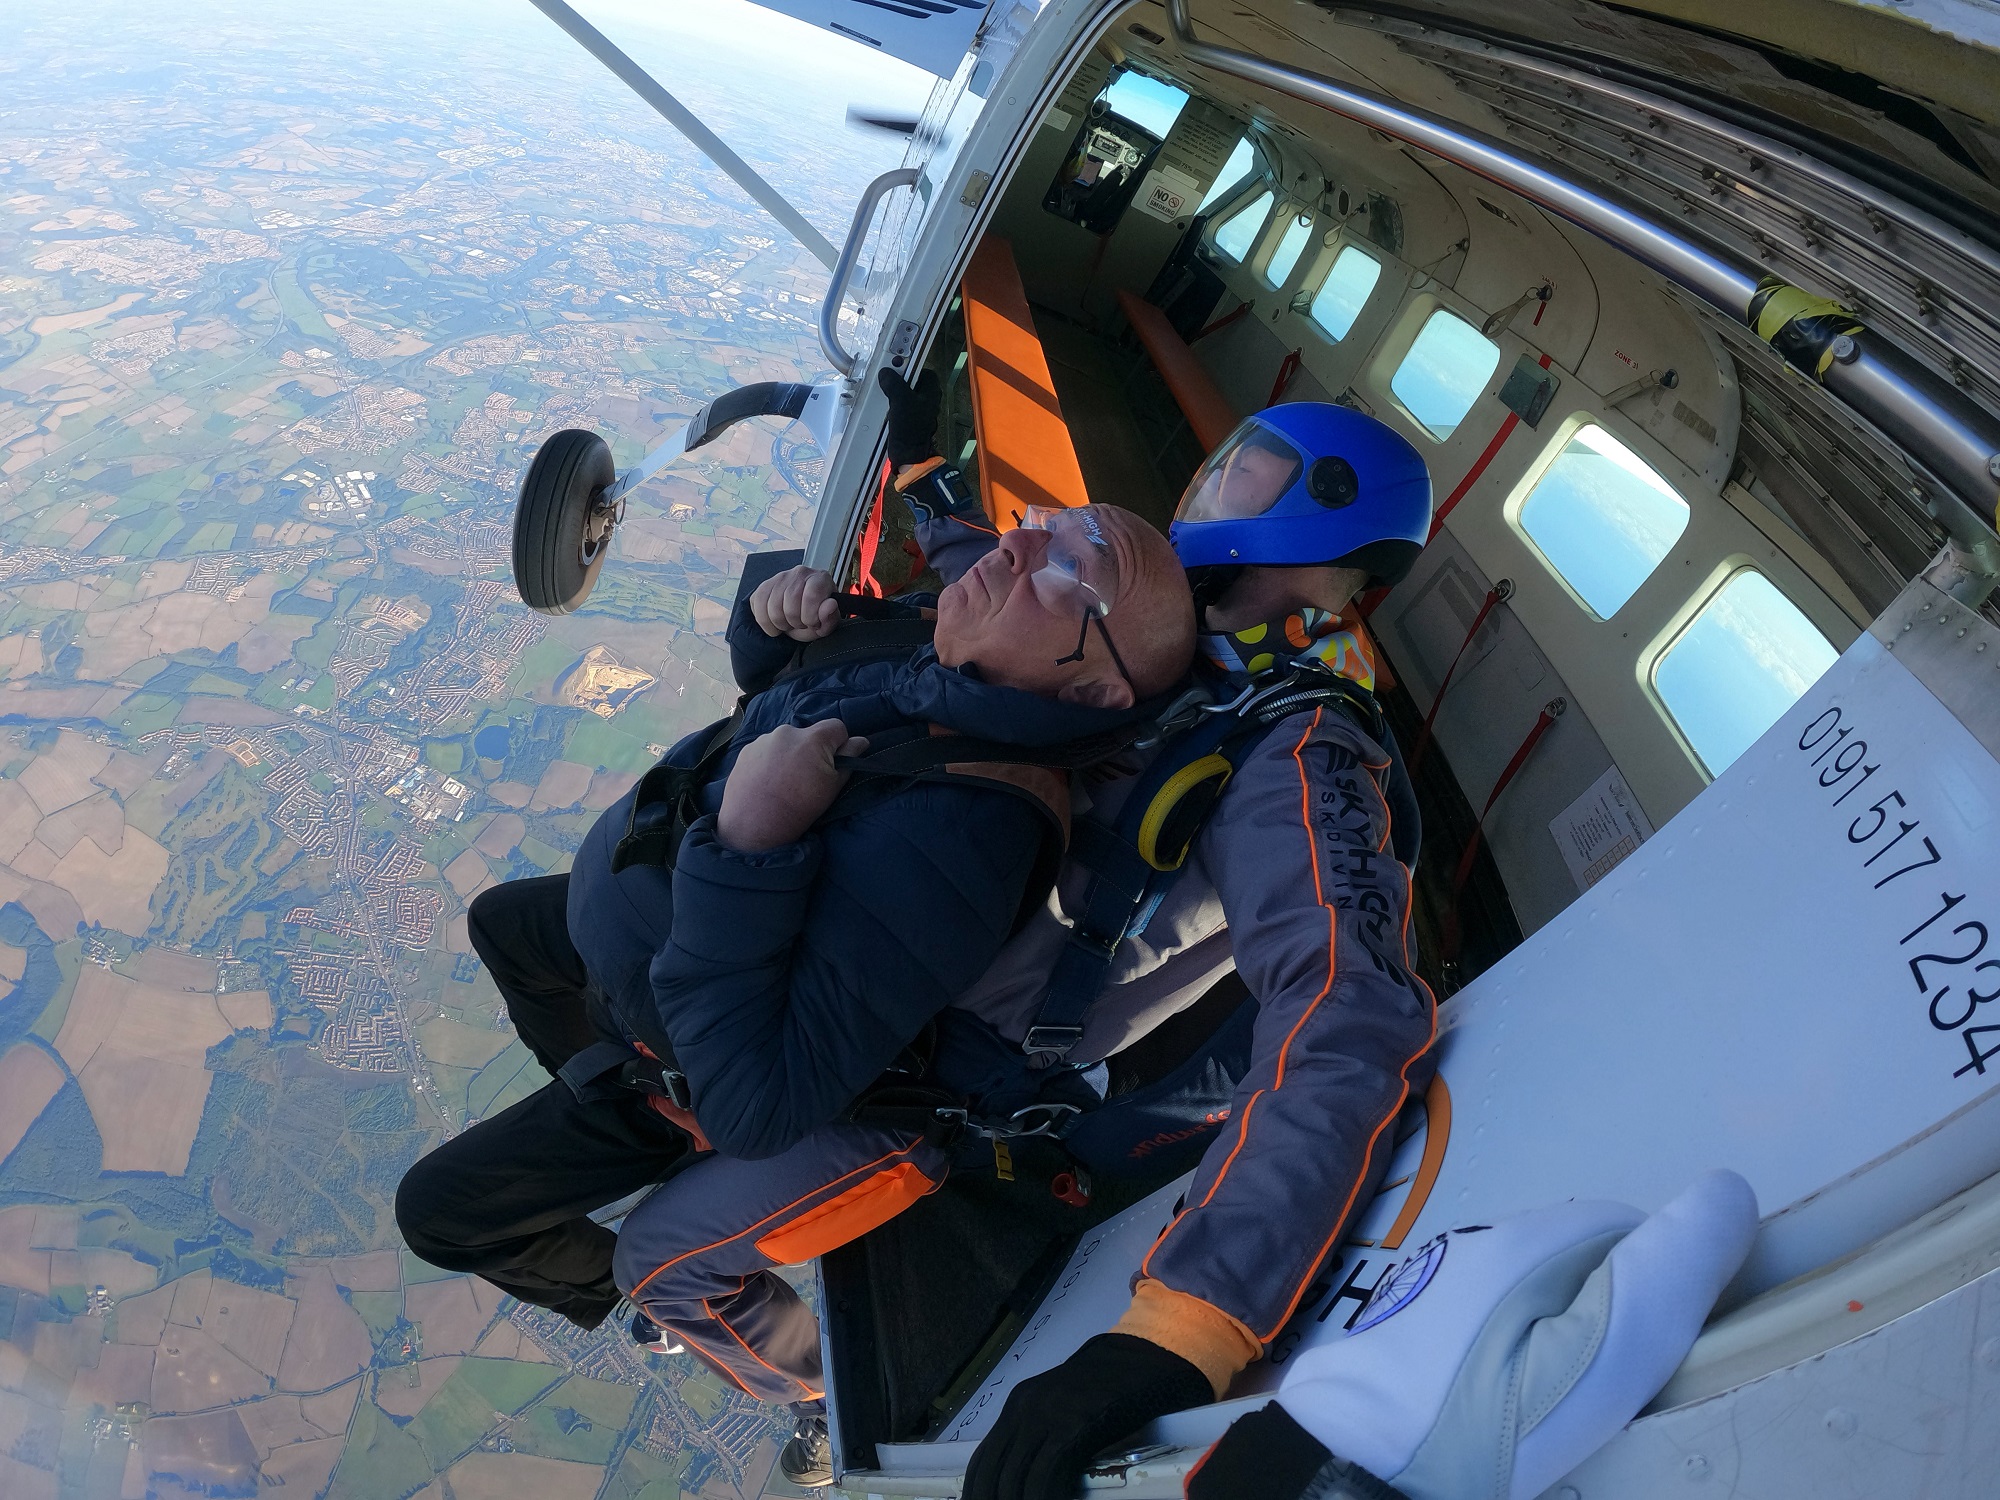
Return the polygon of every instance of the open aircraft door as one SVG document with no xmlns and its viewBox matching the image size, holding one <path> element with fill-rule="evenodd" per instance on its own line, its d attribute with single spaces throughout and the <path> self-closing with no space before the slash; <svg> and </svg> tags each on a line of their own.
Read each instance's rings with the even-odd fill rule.
<svg viewBox="0 0 2000 1500">
<path fill-rule="evenodd" d="M 985 91 L 1016 45 L 1033 12 L 1016 5 L 1007 26 L 984 26 L 988 0 L 949 0 L 904 12 L 850 0 L 758 0 L 770 7 L 941 75 L 924 114 L 909 124 L 911 140 L 904 165 L 876 177 L 861 193 L 845 242 L 837 249 L 785 198 L 662 85 L 563 0 L 532 0 L 535 5 L 680 132 L 829 269 L 830 280 L 818 320 L 819 340 L 832 372 L 806 383 L 761 382 L 719 394 L 637 463 L 618 471 L 605 438 L 592 431 L 568 428 L 545 439 L 523 477 L 516 508 L 511 561 L 524 602 L 544 613 L 563 614 L 579 608 L 595 584 L 630 492 L 676 460 L 753 416 L 803 421 L 828 463 L 828 488 L 847 483 L 849 466 L 836 462 L 851 412 L 863 396 L 882 326 L 867 308 L 887 304 L 934 200 L 933 184 L 948 172 Z M 919 330 L 899 324 L 885 356 L 892 366 L 906 361 Z M 858 293 L 861 304 L 848 313 L 848 298 Z M 885 205 L 880 232 L 870 233 Z"/>
</svg>

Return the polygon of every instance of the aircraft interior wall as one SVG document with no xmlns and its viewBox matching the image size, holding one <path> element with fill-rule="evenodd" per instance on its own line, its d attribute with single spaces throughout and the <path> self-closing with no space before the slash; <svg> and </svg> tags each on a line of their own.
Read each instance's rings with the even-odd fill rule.
<svg viewBox="0 0 2000 1500">
<path fill-rule="evenodd" d="M 1714 315 L 1617 250 L 1495 185 L 1296 101 L 1177 67 L 1162 7 L 1143 4 L 1121 14 L 1039 123 L 989 222 L 1012 246 L 1091 493 L 1164 520 L 1200 453 L 1115 305 L 1120 291 L 1166 306 L 1205 370 L 1239 414 L 1281 399 L 1339 400 L 1378 416 L 1409 436 L 1430 463 L 1442 524 L 1419 566 L 1369 617 L 1400 691 L 1404 735 L 1413 737 L 1457 656 L 1434 736 L 1450 779 L 1425 789 L 1441 834 L 1429 857 L 1452 863 L 1498 779 L 1546 707 L 1561 713 L 1484 821 L 1484 837 L 1517 930 L 1531 933 L 1573 901 L 1584 885 L 1557 841 L 1614 771 L 1628 789 L 1641 833 L 1657 829 L 1705 786 L 1712 774 L 1662 701 L 1651 674 L 1703 607 L 1747 569 L 1763 575 L 1837 651 L 1871 618 L 1852 561 L 1831 557 L 1801 530 L 1794 456 L 1769 440 L 1744 442 L 1738 358 L 1717 334 Z M 1609 618 L 1602 618 L 1536 546 L 1519 519 L 1527 495 L 1578 431 L 1606 433 L 1687 505 L 1686 528 Z M 1175 164 L 1192 196 L 1209 192 L 1227 153 L 1248 137 L 1254 166 L 1193 220 L 1148 214 L 1137 194 L 1101 233 L 1051 210 L 1052 195 L 1087 143 L 1092 104 L 1128 69 L 1190 96 L 1148 165 Z M 1427 325 L 1445 312 L 1493 364 L 1454 427 L 1435 433 L 1400 398 L 1398 376 Z M 1305 67 L 1409 82 L 1417 63 L 1383 36 L 1344 31 L 1339 57 L 1236 14 L 1261 52 Z M 1316 300 L 1347 250 L 1374 262 L 1376 280 L 1338 338 L 1314 314 Z M 1269 208 L 1235 257 L 1216 245 L 1219 230 L 1245 241 L 1237 214 L 1268 197 Z M 1514 590 L 1469 642 L 1465 632 L 1501 579 Z M 1527 411 L 1510 385 L 1550 389 Z M 1229 30 L 1230 18 L 1196 11 L 1201 23 Z M 1465 978 L 1484 964 L 1469 950 Z"/>
</svg>

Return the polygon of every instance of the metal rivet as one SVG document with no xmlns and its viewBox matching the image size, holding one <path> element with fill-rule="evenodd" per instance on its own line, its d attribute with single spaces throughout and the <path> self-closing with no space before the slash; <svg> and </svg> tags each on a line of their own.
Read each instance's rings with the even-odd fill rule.
<svg viewBox="0 0 2000 1500">
<path fill-rule="evenodd" d="M 1581 1492 L 1573 1486 L 1565 1485 L 1554 1491 L 1554 1500 L 1582 1500 Z"/>
<path fill-rule="evenodd" d="M 1711 1471 L 1710 1462 L 1701 1454 L 1694 1454 L 1685 1459 L 1684 1472 L 1690 1482 L 1705 1482 Z"/>
<path fill-rule="evenodd" d="M 1830 346 L 1831 355 L 1836 361 L 1844 364 L 1852 362 L 1859 355 L 1859 348 L 1856 340 L 1849 335 L 1843 334 L 1835 337 Z"/>
<path fill-rule="evenodd" d="M 1966 628 L 1961 628 L 1956 634 L 1956 638 L 1962 639 L 1966 636 L 1967 632 Z"/>
<path fill-rule="evenodd" d="M 1858 1418 L 1850 1411 L 1838 1407 L 1827 1410 L 1823 1419 L 1824 1426 L 1830 1435 L 1837 1439 L 1846 1439 L 1854 1434 L 1858 1426 Z"/>
<path fill-rule="evenodd" d="M 1989 457 L 1987 464 L 1987 469 L 1990 476 L 2000 480 L 2000 452 Z"/>
</svg>

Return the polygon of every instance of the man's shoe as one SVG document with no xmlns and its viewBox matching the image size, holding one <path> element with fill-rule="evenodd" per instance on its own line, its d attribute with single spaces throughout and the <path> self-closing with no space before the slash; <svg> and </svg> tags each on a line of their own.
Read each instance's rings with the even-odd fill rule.
<svg viewBox="0 0 2000 1500">
<path fill-rule="evenodd" d="M 654 1322 L 642 1311 L 635 1311 L 630 1325 L 631 1338 L 640 1348 L 650 1353 L 662 1355 L 671 1355 L 685 1352 L 685 1346 L 671 1337 L 666 1330 Z"/>
<path fill-rule="evenodd" d="M 794 1433 L 781 1448 L 778 1458 L 779 1468 L 789 1482 L 800 1488 L 813 1489 L 831 1486 L 833 1479 L 830 1441 L 824 1413 L 800 1414 Z"/>
</svg>

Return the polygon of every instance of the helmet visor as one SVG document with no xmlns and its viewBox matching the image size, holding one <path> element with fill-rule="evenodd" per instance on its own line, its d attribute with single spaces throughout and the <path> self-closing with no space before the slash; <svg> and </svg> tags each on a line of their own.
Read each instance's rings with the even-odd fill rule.
<svg viewBox="0 0 2000 1500">
<path fill-rule="evenodd" d="M 1248 422 L 1201 466 L 1185 492 L 1175 517 L 1177 523 L 1254 518 L 1267 512 L 1299 479 L 1305 463 L 1297 448 L 1273 429 L 1254 421 Z"/>
</svg>

